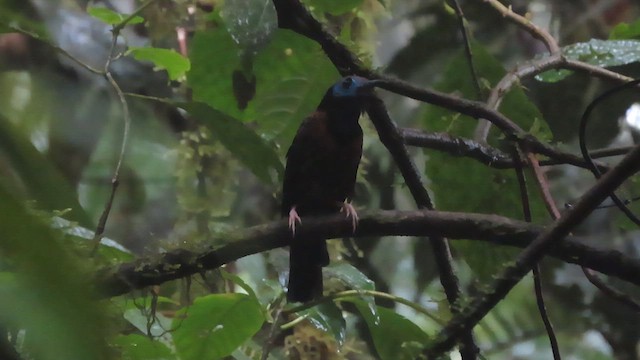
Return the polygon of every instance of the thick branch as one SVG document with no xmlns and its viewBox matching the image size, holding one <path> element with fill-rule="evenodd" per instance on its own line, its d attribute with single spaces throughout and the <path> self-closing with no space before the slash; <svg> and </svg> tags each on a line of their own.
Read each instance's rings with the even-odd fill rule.
<svg viewBox="0 0 640 360">
<path fill-rule="evenodd" d="M 546 229 L 540 226 L 495 215 L 447 212 L 423 210 L 419 211 L 381 211 L 362 215 L 356 233 L 351 234 L 351 224 L 340 215 L 305 219 L 303 225 L 298 230 L 302 236 L 312 233 L 328 238 L 354 237 L 363 238 L 374 236 L 441 236 L 453 239 L 469 239 L 516 247 L 526 247 Z M 130 291 L 185 277 L 222 266 L 237 259 L 287 245 L 290 234 L 285 220 L 244 229 L 221 238 L 229 243 L 216 249 L 205 249 L 198 251 L 178 249 L 170 251 L 157 257 L 145 258 L 101 271 L 97 283 L 105 297 L 121 295 Z M 615 250 L 599 249 L 585 244 L 577 237 L 570 236 L 549 250 L 548 255 L 569 263 L 577 264 L 640 286 L 640 260 Z"/>
</svg>

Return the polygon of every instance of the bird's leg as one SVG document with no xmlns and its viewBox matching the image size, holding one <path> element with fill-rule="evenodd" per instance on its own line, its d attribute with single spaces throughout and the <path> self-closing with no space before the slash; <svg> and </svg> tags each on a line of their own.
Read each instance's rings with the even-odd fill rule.
<svg viewBox="0 0 640 360">
<path fill-rule="evenodd" d="M 355 233 L 358 221 L 358 217 L 357 213 L 355 209 L 351 203 L 347 201 L 345 201 L 341 203 L 341 208 L 340 212 L 344 212 L 347 218 L 351 217 L 352 221 L 352 226 L 354 234 Z"/>
<path fill-rule="evenodd" d="M 296 206 L 292 206 L 290 211 L 289 212 L 288 222 L 289 228 L 292 232 L 292 235 L 295 236 L 296 224 L 296 222 L 301 224 L 301 219 L 298 214 L 296 210 Z"/>
</svg>

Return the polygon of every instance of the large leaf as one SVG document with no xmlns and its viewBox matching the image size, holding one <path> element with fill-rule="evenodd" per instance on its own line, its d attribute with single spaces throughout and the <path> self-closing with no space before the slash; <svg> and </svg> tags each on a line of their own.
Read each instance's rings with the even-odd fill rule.
<svg viewBox="0 0 640 360">
<path fill-rule="evenodd" d="M 262 132 L 269 138 L 277 136 L 282 148 L 286 149 L 291 142 L 297 128 L 304 118 L 314 111 L 329 86 L 339 78 L 339 74 L 324 54 L 318 44 L 289 30 L 278 30 L 269 46 L 259 54 L 255 61 L 254 68 L 258 83 L 256 97 L 254 104 L 258 116 L 256 120 Z"/>
<path fill-rule="evenodd" d="M 265 183 L 273 183 L 277 178 L 275 175 L 282 173 L 283 167 L 277 154 L 273 146 L 266 142 L 251 129 L 247 125 L 232 117 L 214 109 L 203 103 L 194 102 L 192 103 L 178 103 L 177 106 L 183 108 L 201 123 L 208 127 L 215 138 L 219 141 L 237 158 Z"/>
<path fill-rule="evenodd" d="M 232 73 L 240 67 L 240 49 L 224 28 L 218 28 L 213 30 L 197 32 L 192 40 L 190 53 L 191 69 L 186 76 L 193 91 L 193 99 L 207 104 L 219 111 L 243 120 L 254 118 L 253 108 L 249 107 L 243 111 L 239 109 L 233 95 Z"/>
<path fill-rule="evenodd" d="M 300 312 L 299 315 L 304 316 L 316 328 L 326 333 L 332 334 L 338 344 L 341 345 L 344 343 L 346 335 L 346 322 L 342 314 L 342 311 L 332 302 L 327 302 Z"/>
<path fill-rule="evenodd" d="M 351 289 L 358 290 L 375 290 L 375 283 L 363 273 L 352 265 L 345 262 L 340 262 L 336 263 L 332 263 L 324 270 L 327 276 L 331 278 L 336 278 L 345 284 Z M 374 297 L 366 295 L 368 296 L 361 296 L 361 300 L 367 303 L 370 311 L 373 316 L 377 316 L 377 308 Z"/>
<path fill-rule="evenodd" d="M 94 231 L 78 225 L 60 217 L 54 217 L 52 220 L 52 228 L 60 230 L 74 241 L 78 248 L 89 252 L 93 250 L 95 233 Z M 134 256 L 131 252 L 112 239 L 103 236 L 100 242 L 97 255 L 101 258 L 113 264 L 134 260 Z"/>
<path fill-rule="evenodd" d="M 640 61 L 640 40 L 605 40 L 593 39 L 587 42 L 578 43 L 567 46 L 562 49 L 564 56 L 568 59 L 581 61 L 593 65 L 603 67 L 607 67 L 624 65 Z M 566 70 L 551 70 L 537 76 L 536 79 L 547 82 L 556 82 L 562 80 L 573 72 Z"/>
<path fill-rule="evenodd" d="M 174 359 L 176 358 L 167 346 L 146 336 L 135 334 L 117 336 L 113 343 L 120 349 L 121 355 L 121 359 L 128 360 L 163 360 Z"/>
<path fill-rule="evenodd" d="M 52 164 L 33 145 L 26 136 L 25 136 L 7 119 L 0 115 L 0 151 L 11 164 L 31 198 L 37 202 L 38 206 L 46 210 L 57 210 L 72 209 L 65 213 L 65 217 L 88 227 L 92 226 L 92 221 L 78 202 L 76 192 Z"/>
<path fill-rule="evenodd" d="M 241 68 L 240 49 L 225 30 L 219 28 L 214 30 L 197 33 L 192 44 L 192 67 L 188 74 L 188 79 L 193 89 L 194 100 L 204 102 L 215 109 L 244 121 L 256 121 L 260 126 L 260 132 L 269 139 L 277 137 L 283 148 L 288 147 L 300 122 L 317 107 L 326 90 L 340 76 L 326 57 L 317 43 L 291 31 L 279 29 L 275 31 L 269 45 L 257 54 L 253 60 L 252 71 L 256 78 L 256 95 L 244 110 L 240 110 L 234 97 L 233 74 Z"/>
<path fill-rule="evenodd" d="M 400 360 L 417 358 L 418 351 L 428 344 L 429 336 L 414 323 L 403 316 L 391 310 L 384 308 L 378 308 L 377 312 L 380 316 L 376 317 L 372 316 L 366 304 L 358 300 L 352 300 L 362 315 L 367 325 L 377 352 L 380 359 Z"/>
<path fill-rule="evenodd" d="M 93 278 L 85 273 L 75 264 L 68 251 L 48 225 L 26 211 L 22 201 L 15 198 L 0 183 L 0 224 L 3 234 L 0 243 L 0 252 L 4 261 L 9 262 L 14 273 L 3 273 L 0 277 L 0 318 L 4 327 L 25 330 L 29 341 L 25 345 L 29 358 L 45 359 L 107 359 L 107 351 L 105 341 L 107 327 L 95 301 L 97 295 L 92 292 L 88 279 Z"/>
<path fill-rule="evenodd" d="M 218 359 L 227 356 L 259 330 L 263 323 L 264 319 L 260 305 L 253 297 L 243 294 L 216 294 L 197 298 L 192 306 L 179 312 L 174 322 L 174 331 L 173 336 L 177 351 L 183 360 Z"/>
<path fill-rule="evenodd" d="M 231 36 L 247 56 L 252 56 L 267 44 L 268 40 L 271 36 L 277 27 L 277 15 L 272 0 L 226 0 L 221 15 Z"/>
</svg>

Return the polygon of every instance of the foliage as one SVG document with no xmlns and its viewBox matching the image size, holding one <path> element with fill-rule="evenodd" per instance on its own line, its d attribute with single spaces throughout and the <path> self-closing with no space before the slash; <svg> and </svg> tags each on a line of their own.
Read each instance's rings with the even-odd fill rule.
<svg viewBox="0 0 640 360">
<path fill-rule="evenodd" d="M 203 249 L 233 249 L 239 229 L 276 220 L 284 157 L 301 121 L 314 110 L 327 88 L 351 68 L 336 69 L 329 46 L 310 35 L 278 27 L 276 8 L 271 0 L 177 1 L 105 1 L 106 7 L 86 7 L 86 2 L 0 1 L 0 226 L 0 356 L 12 348 L 27 359 L 257 359 L 270 350 L 269 359 L 292 357 L 414 359 L 432 344 L 443 324 L 485 288 L 497 273 L 517 255 L 517 250 L 475 240 L 456 240 L 451 247 L 464 296 L 449 305 L 433 267 L 432 253 L 401 239 L 331 242 L 332 264 L 324 269 L 325 293 L 333 295 L 315 305 L 283 304 L 286 255 L 280 250 L 249 256 L 215 270 L 193 268 L 194 276 L 102 301 L 94 279 L 119 267 L 139 270 L 168 250 L 182 249 L 197 258 Z M 508 23 L 485 2 L 463 2 L 470 49 L 465 50 L 454 8 L 439 1 L 407 2 L 304 0 L 312 15 L 371 70 L 392 73 L 420 86 L 484 103 L 501 80 L 530 63 L 546 59 L 537 42 L 521 35 L 524 27 Z M 567 265 L 544 261 L 546 303 L 560 337 L 563 354 L 580 358 L 605 358 L 628 351 L 622 344 L 638 344 L 637 315 L 615 305 Z M 498 110 L 526 132 L 509 137 L 494 127 L 487 138 L 475 141 L 510 155 L 520 137 L 530 136 L 545 144 L 572 152 L 577 128 L 572 128 L 582 108 L 602 87 L 587 75 L 556 67 L 535 77 L 521 79 L 500 96 Z M 411 153 L 438 210 L 499 215 L 521 220 L 524 200 L 514 170 L 490 167 L 455 151 L 426 150 Z M 572 61 L 637 77 L 640 72 L 640 21 L 606 13 L 592 22 L 609 25 L 597 32 L 563 16 L 576 13 L 576 5 L 541 1 L 563 32 L 562 55 Z M 545 357 L 548 346 L 529 278 L 525 279 L 475 327 L 476 339 L 485 357 L 498 359 Z M 365 152 L 358 178 L 356 203 L 367 210 L 412 208 L 414 203 L 396 166 L 365 118 Z M 433 105 L 420 104 L 378 89 L 398 126 L 474 139 L 479 120 Z M 600 211 L 576 231 L 612 240 L 603 245 L 633 253 L 638 249 L 637 227 L 613 211 Z M 551 190 L 560 202 L 576 200 L 593 180 L 565 164 L 547 173 Z M 619 97 L 594 116 L 594 129 L 615 128 L 615 119 L 633 98 Z M 548 215 L 532 174 L 527 170 L 529 203 L 535 223 L 548 224 Z M 619 135 L 594 130 L 601 144 L 618 143 L 633 136 L 621 130 Z M 110 207 L 101 244 L 95 249 L 96 225 Z M 119 158 L 124 118 L 131 124 L 124 159 Z M 632 198 L 638 190 L 637 182 L 629 182 L 620 193 Z M 105 64 L 113 49 L 109 70 L 93 65 L 94 71 L 76 63 Z M 170 271 L 182 266 L 169 260 L 157 271 Z M 638 5 L 628 4 L 621 14 L 639 14 Z M 112 179 L 117 161 L 123 161 L 119 179 Z M 614 284 L 630 294 L 639 292 L 626 284 Z M 135 10 L 122 13 L 122 2 Z M 183 40 L 175 31 L 189 33 Z"/>
<path fill-rule="evenodd" d="M 584 62 L 602 67 L 608 67 L 624 65 L 640 61 L 640 49 L 639 51 L 640 40 L 603 40 L 593 39 L 585 43 L 578 43 L 567 46 L 563 49 L 563 53 L 568 59 L 584 61 Z M 566 70 L 551 70 L 536 77 L 541 81 L 555 82 L 560 81 L 573 72 Z M 633 33 L 631 29 L 628 31 L 618 30 L 615 32 L 616 36 L 627 37 L 633 37 Z"/>
</svg>

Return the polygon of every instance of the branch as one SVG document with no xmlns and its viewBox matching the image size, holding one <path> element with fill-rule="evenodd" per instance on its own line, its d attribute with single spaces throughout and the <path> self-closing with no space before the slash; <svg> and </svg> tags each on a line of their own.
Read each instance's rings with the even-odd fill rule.
<svg viewBox="0 0 640 360">
<path fill-rule="evenodd" d="M 524 17 L 512 11 L 511 7 L 507 7 L 505 6 L 497 0 L 482 0 L 488 3 L 508 20 L 514 23 L 528 32 L 534 37 L 542 41 L 547 49 L 552 55 L 560 52 L 560 49 L 556 40 L 545 30 L 539 27 Z"/>
<path fill-rule="evenodd" d="M 305 219 L 304 224 L 298 230 L 301 236 L 312 234 L 326 238 L 386 236 L 442 236 L 453 239 L 468 239 L 521 248 L 526 247 L 545 231 L 544 227 L 496 215 L 418 210 L 414 211 L 380 211 L 361 215 L 357 232 L 352 234 L 351 223 L 340 215 Z M 286 221 L 281 220 L 256 226 L 218 237 L 227 244 L 215 249 L 207 248 L 197 251 L 178 249 L 167 252 L 159 256 L 144 258 L 100 271 L 97 277 L 97 284 L 103 297 L 117 296 L 138 289 L 185 277 L 216 268 L 241 258 L 288 245 L 290 234 Z M 585 244 L 579 237 L 569 236 L 548 251 L 548 255 L 569 263 L 585 266 L 601 273 L 616 277 L 640 286 L 640 260 L 615 250 L 596 248 Z"/>
<path fill-rule="evenodd" d="M 506 268 L 496 279 L 489 290 L 472 299 L 469 306 L 464 309 L 461 315 L 456 315 L 440 333 L 436 341 L 425 352 L 428 358 L 436 358 L 441 354 L 451 349 L 460 337 L 477 324 L 529 271 L 544 255 L 552 251 L 563 243 L 562 240 L 578 225 L 604 200 L 629 177 L 640 169 L 640 146 L 637 146 L 616 166 L 602 177 L 580 200 L 573 209 L 567 212 L 556 222 L 542 233 L 518 256 L 513 265 Z M 584 267 L 591 267 L 585 263 Z"/>
<path fill-rule="evenodd" d="M 429 133 L 416 129 L 405 128 L 400 130 L 404 140 L 407 145 L 434 149 L 445 152 L 453 156 L 462 156 L 471 158 L 493 168 L 500 169 L 509 169 L 515 166 L 511 158 L 505 153 L 500 150 L 485 144 L 470 139 L 459 137 L 445 133 Z M 539 162 L 541 166 L 553 165 L 568 164 L 589 170 L 593 168 L 583 157 L 562 151 L 553 147 L 542 144 L 532 137 L 528 136 L 520 140 L 526 144 L 531 152 L 540 154 L 550 158 Z M 592 158 L 598 158 L 612 156 L 623 155 L 629 152 L 629 147 L 611 149 L 604 149 L 592 153 Z M 601 163 L 597 163 L 598 168 L 604 172 L 608 171 L 609 167 Z"/>
<path fill-rule="evenodd" d="M 105 63 L 104 69 L 102 73 L 114 90 L 121 104 L 123 115 L 123 132 L 119 155 L 111 182 L 111 190 L 103 211 L 99 219 L 94 236 L 94 241 L 95 245 L 92 251 L 92 257 L 96 253 L 99 244 L 102 238 L 119 183 L 120 172 L 124 159 L 128 144 L 129 135 L 131 120 L 128 104 L 122 90 L 113 77 L 111 71 L 111 66 L 112 62 L 118 59 L 121 54 L 114 54 L 120 33 L 128 23 L 156 0 L 148 0 L 117 24 L 113 25 L 112 30 L 112 40 L 108 58 Z"/>
<path fill-rule="evenodd" d="M 451 0 L 452 4 L 449 4 L 454 10 L 458 19 L 459 23 L 460 30 L 462 37 L 468 65 L 472 80 L 476 93 L 476 100 L 482 100 L 483 94 L 477 70 L 473 60 L 473 53 L 471 47 L 469 36 L 469 31 L 466 23 L 466 19 L 463 12 L 458 0 Z"/>
</svg>

